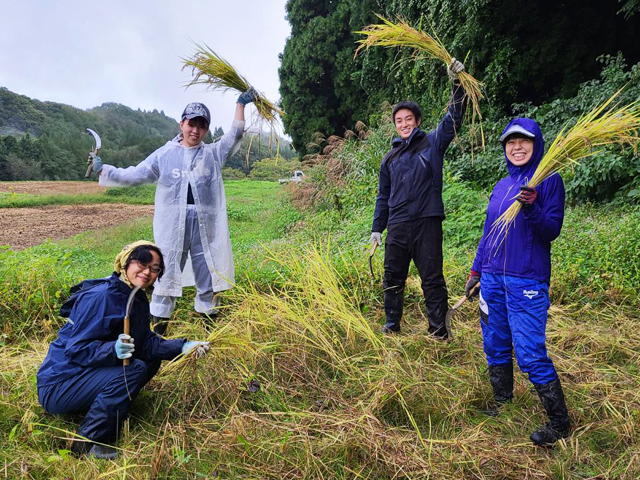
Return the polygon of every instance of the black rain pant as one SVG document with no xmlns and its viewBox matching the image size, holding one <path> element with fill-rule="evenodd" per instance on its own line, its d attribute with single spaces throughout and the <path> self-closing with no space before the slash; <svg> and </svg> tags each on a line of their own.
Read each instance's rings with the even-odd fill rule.
<svg viewBox="0 0 640 480">
<path fill-rule="evenodd" d="M 405 285 L 411 260 L 413 260 L 420 275 L 429 323 L 429 332 L 441 337 L 446 337 L 445 318 L 448 307 L 448 294 L 443 274 L 442 233 L 442 217 L 429 217 L 418 220 L 389 225 L 385 245 L 385 270 L 383 284 L 385 291 L 384 302 L 387 319 L 386 327 L 394 331 L 399 331 L 403 308 Z"/>
</svg>

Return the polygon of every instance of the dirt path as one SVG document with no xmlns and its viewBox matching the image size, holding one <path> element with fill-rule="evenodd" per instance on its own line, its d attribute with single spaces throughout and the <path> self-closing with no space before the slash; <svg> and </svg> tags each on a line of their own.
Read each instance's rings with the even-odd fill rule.
<svg viewBox="0 0 640 480">
<path fill-rule="evenodd" d="M 88 194 L 99 193 L 106 191 L 104 187 L 99 187 L 97 182 L 93 181 L 26 181 L 22 182 L 0 182 L 0 192 L 7 193 L 13 193 L 39 195 L 56 195 L 60 194 L 65 195 Z"/>
<path fill-rule="evenodd" d="M 55 240 L 67 238 L 87 230 L 95 230 L 123 223 L 138 217 L 153 216 L 154 205 L 100 204 L 91 205 L 68 205 L 58 206 L 54 205 L 34 208 L 6 208 L 0 209 L 0 245 L 8 245 L 12 248 L 17 250 L 40 244 L 47 238 Z M 51 182 L 58 184 L 63 182 Z"/>
</svg>

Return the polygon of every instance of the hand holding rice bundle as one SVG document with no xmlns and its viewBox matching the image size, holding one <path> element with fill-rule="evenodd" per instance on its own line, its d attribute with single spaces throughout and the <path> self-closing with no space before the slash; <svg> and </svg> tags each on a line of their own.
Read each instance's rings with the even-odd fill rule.
<svg viewBox="0 0 640 480">
<path fill-rule="evenodd" d="M 639 142 L 638 131 L 640 124 L 640 102 L 636 102 L 620 107 L 609 107 L 622 90 L 619 90 L 609 99 L 579 119 L 573 127 L 569 129 L 565 126 L 557 136 L 543 157 L 525 188 L 533 189 L 554 174 L 600 152 L 597 148 L 612 144 L 629 145 L 636 150 Z M 493 238 L 503 238 L 526 202 L 519 201 L 514 203 L 492 224 Z"/>
<path fill-rule="evenodd" d="M 355 33 L 365 35 L 364 39 L 358 40 L 359 45 L 355 53 L 354 58 L 363 49 L 367 50 L 372 46 L 393 47 L 406 47 L 415 49 L 418 54 L 425 54 L 429 57 L 441 60 L 449 67 L 455 60 L 437 37 L 411 27 L 406 21 L 399 19 L 396 24 L 381 16 L 377 15 L 384 23 L 376 25 L 370 25 Z M 482 133 L 481 114 L 479 103 L 484 97 L 483 92 L 483 84 L 465 71 L 459 71 L 457 78 L 465 92 L 468 100 L 472 106 L 472 125 L 475 125 L 475 119 L 478 119 L 481 135 L 481 140 L 484 148 L 484 137 Z"/>
<path fill-rule="evenodd" d="M 263 94 L 252 87 L 248 80 L 237 72 L 234 67 L 207 46 L 196 45 L 196 53 L 190 58 L 183 58 L 183 69 L 191 68 L 193 79 L 186 85 L 187 87 L 198 84 L 202 84 L 213 90 L 236 90 L 242 94 L 239 99 L 240 104 L 244 95 L 251 91 L 253 103 L 256 107 L 258 114 L 268 122 L 273 123 L 276 119 L 276 114 L 284 115 L 284 111 L 267 99 Z"/>
</svg>

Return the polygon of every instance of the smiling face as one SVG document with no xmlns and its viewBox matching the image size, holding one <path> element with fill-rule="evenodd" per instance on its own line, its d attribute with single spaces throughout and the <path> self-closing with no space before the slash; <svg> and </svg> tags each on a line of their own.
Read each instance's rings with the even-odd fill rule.
<svg viewBox="0 0 640 480">
<path fill-rule="evenodd" d="M 520 137 L 508 137 L 505 142 L 505 153 L 509 161 L 514 165 L 519 167 L 528 163 L 532 155 L 534 147 L 534 143 L 533 139 Z"/>
<path fill-rule="evenodd" d="M 144 264 L 137 260 L 131 260 L 126 270 L 126 275 L 132 285 L 141 287 L 142 288 L 147 288 L 153 284 L 157 280 L 161 267 L 160 255 L 155 250 L 150 250 L 149 252 L 152 258 L 150 262 Z"/>
<path fill-rule="evenodd" d="M 409 138 L 414 129 L 420 125 L 421 120 L 416 120 L 414 114 L 411 110 L 403 108 L 397 111 L 394 116 L 394 122 L 398 136 L 404 140 Z"/>
<path fill-rule="evenodd" d="M 187 147 L 193 147 L 200 144 L 208 132 L 208 127 L 202 117 L 198 117 L 191 119 L 185 119 L 180 122 L 180 126 L 183 136 L 181 144 Z"/>
</svg>

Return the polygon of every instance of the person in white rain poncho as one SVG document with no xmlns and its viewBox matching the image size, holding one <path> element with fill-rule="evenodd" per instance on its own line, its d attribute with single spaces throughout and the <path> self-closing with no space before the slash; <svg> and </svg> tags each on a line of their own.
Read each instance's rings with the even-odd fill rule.
<svg viewBox="0 0 640 480">
<path fill-rule="evenodd" d="M 166 329 L 166 319 L 170 318 L 178 299 L 182 294 L 182 272 L 190 253 L 197 292 L 194 306 L 197 312 L 208 315 L 216 313 L 216 293 L 231 288 L 234 282 L 234 269 L 227 217 L 225 194 L 221 171 L 228 158 L 238 150 L 243 132 L 245 106 L 255 100 L 255 92 L 251 89 L 239 96 L 232 128 L 216 143 L 206 145 L 203 140 L 209 128 L 210 116 L 208 108 L 203 103 L 190 103 L 183 112 L 180 124 L 181 133 L 136 166 L 120 168 L 104 164 L 98 156 L 93 157 L 93 170 L 99 173 L 99 186 L 127 186 L 157 182 L 153 228 L 155 242 L 163 253 L 166 267 L 163 277 L 156 283 L 150 308 L 151 313 L 159 323 L 155 330 L 162 334 Z"/>
</svg>

